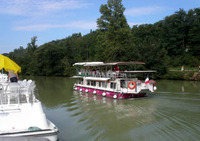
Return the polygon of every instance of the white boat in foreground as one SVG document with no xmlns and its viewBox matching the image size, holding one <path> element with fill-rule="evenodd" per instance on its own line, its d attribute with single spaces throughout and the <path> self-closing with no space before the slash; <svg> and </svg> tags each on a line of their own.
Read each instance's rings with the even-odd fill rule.
<svg viewBox="0 0 200 141">
<path fill-rule="evenodd" d="M 77 75 L 72 78 L 79 78 L 78 82 L 74 84 L 74 90 L 80 91 L 82 92 L 91 93 L 118 99 L 124 99 L 129 98 L 144 97 L 149 92 L 153 92 L 157 89 L 155 85 L 155 81 L 153 80 L 149 80 L 149 73 L 153 73 L 157 71 L 150 70 L 146 71 L 136 70 L 133 71 L 129 70 L 123 70 L 125 71 L 119 70 L 118 66 L 142 64 L 146 64 L 143 62 L 134 61 L 130 62 L 114 62 L 110 63 L 96 62 L 87 62 L 75 63 L 74 66 L 76 66 L 77 70 Z M 146 74 L 146 78 L 145 80 L 141 80 L 135 75 L 138 75 L 139 74 Z"/>
<path fill-rule="evenodd" d="M 25 81 L 20 81 L 17 83 L 8 83 L 3 79 L 1 79 L 0 84 L 0 138 L 4 139 L 16 137 L 16 138 L 23 137 L 32 137 L 30 138 L 39 137 L 44 138 L 51 141 L 55 141 L 58 140 L 58 128 L 51 122 L 47 119 L 44 112 L 43 111 L 41 103 L 36 97 L 36 91 L 35 86 L 36 88 L 34 81 L 29 80 L 29 81 L 23 80 Z"/>
</svg>

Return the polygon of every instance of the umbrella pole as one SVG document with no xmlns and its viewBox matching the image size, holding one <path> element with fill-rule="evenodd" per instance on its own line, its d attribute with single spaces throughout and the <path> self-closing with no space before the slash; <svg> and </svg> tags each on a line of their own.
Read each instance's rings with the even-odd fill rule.
<svg viewBox="0 0 200 141">
<path fill-rule="evenodd" d="M 2 71 L 1 78 L 2 76 L 1 80 L 3 80 L 3 69 L 2 67 Z"/>
</svg>

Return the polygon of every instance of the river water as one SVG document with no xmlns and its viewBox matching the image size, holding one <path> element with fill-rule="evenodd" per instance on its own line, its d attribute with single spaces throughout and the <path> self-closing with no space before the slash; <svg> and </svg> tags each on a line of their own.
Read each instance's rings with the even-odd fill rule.
<svg viewBox="0 0 200 141">
<path fill-rule="evenodd" d="M 36 85 L 39 91 L 39 98 L 43 105 L 44 111 L 48 119 L 52 121 L 59 129 L 59 140 L 62 141 L 160 141 L 158 140 L 167 141 L 171 140 L 176 141 L 196 141 L 200 140 L 200 82 L 188 81 L 178 81 L 158 80 L 156 84 L 158 89 L 155 93 L 148 94 L 148 97 L 135 99 L 123 100 L 117 100 L 96 95 L 77 92 L 72 91 L 73 85 L 76 80 L 71 78 L 53 77 L 34 77 L 30 79 L 36 80 Z"/>
</svg>

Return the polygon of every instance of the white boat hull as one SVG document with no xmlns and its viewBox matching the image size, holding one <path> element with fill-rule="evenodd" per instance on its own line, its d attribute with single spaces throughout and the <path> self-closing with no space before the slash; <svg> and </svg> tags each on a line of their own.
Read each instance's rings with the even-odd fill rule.
<svg viewBox="0 0 200 141">
<path fill-rule="evenodd" d="M 26 131 L 22 132 L 24 131 L 16 132 L 6 133 L 0 134 L 0 139 L 3 138 L 8 138 L 12 137 L 15 138 L 22 137 L 26 137 L 31 138 L 29 137 L 37 138 L 41 138 L 48 139 L 50 141 L 57 141 L 58 139 L 58 131 L 50 130 L 43 130 L 39 131 Z"/>
<path fill-rule="evenodd" d="M 34 91 L 35 86 L 33 82 L 27 89 L 25 86 L 22 90 L 21 86 L 20 88 L 18 83 L 13 84 L 9 83 L 8 82 L 6 87 L 6 83 L 3 84 L 5 85 L 1 85 L 0 94 L 0 139 L 2 138 L 23 137 L 38 137 L 50 140 L 51 141 L 57 141 L 58 139 L 58 130 L 56 126 L 51 122 L 47 119 L 45 114 L 43 111 L 41 102 L 37 99 L 36 99 Z"/>
<path fill-rule="evenodd" d="M 40 137 L 49 139 L 50 141 L 54 141 L 58 140 L 58 130 L 56 126 L 53 123 L 46 119 L 46 117 L 42 109 L 41 103 L 38 101 L 37 103 L 29 104 L 22 104 L 18 106 L 14 105 L 12 105 L 12 109 L 11 110 L 11 105 L 8 107 L 4 106 L 3 109 L 1 107 L 0 118 L 0 137 Z"/>
</svg>

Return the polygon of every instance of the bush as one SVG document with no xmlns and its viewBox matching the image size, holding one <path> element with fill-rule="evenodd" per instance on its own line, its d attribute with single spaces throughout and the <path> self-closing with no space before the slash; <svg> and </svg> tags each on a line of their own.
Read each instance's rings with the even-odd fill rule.
<svg viewBox="0 0 200 141">
<path fill-rule="evenodd" d="M 182 71 L 184 72 L 180 71 L 169 71 L 169 72 L 165 74 L 161 77 L 162 79 L 175 80 L 193 80 L 193 76 L 195 72 L 194 71 L 188 72 Z"/>
<path fill-rule="evenodd" d="M 171 71 L 168 72 L 161 77 L 162 79 L 175 80 L 184 80 L 184 72 L 177 71 L 169 72 Z"/>
<path fill-rule="evenodd" d="M 189 54 L 184 54 L 186 55 L 178 56 L 171 58 L 170 64 L 174 67 L 178 66 L 182 66 L 182 65 L 190 67 L 198 67 L 200 63 L 200 61 L 195 57 Z"/>
</svg>

